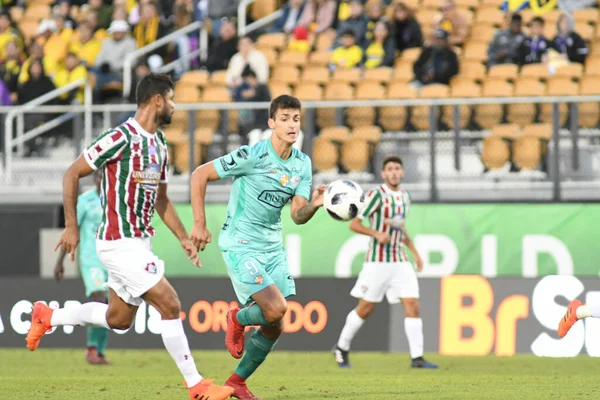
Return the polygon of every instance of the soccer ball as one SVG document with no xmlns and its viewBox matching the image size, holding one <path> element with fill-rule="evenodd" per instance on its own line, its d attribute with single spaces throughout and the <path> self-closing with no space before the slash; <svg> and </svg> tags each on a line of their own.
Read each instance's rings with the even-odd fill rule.
<svg viewBox="0 0 600 400">
<path fill-rule="evenodd" d="M 324 206 L 330 216 L 339 221 L 347 221 L 356 217 L 364 208 L 364 193 L 360 186 L 355 182 L 348 180 L 336 180 L 328 185 L 324 194 Z"/>
</svg>

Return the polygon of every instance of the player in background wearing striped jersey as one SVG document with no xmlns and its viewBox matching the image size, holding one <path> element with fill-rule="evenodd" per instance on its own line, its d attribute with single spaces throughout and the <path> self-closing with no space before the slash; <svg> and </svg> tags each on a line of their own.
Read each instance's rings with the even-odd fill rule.
<svg viewBox="0 0 600 400">
<path fill-rule="evenodd" d="M 167 142 L 158 126 L 169 124 L 175 107 L 172 81 L 167 75 L 151 74 L 140 80 L 136 90 L 138 108 L 135 116 L 116 128 L 99 136 L 68 169 L 63 180 L 65 229 L 57 246 L 74 258 L 80 235 L 77 223 L 76 208 L 79 179 L 100 168 L 104 171 L 101 189 L 104 200 L 102 220 L 97 233 L 96 248 L 98 257 L 108 271 L 109 305 L 99 302 L 91 302 L 67 309 L 51 309 L 42 302 L 34 303 L 31 327 L 26 339 L 28 348 L 32 351 L 36 349 L 42 336 L 56 326 L 66 325 L 79 326 L 90 325 L 119 330 L 130 329 L 138 308 L 144 300 L 161 314 L 161 334 L 164 344 L 183 376 L 191 399 L 226 400 L 233 392 L 232 388 L 212 384 L 211 380 L 204 379 L 198 372 L 192 356 L 180 317 L 181 307 L 177 294 L 164 276 L 164 263 L 151 251 L 151 239 L 154 234 L 152 223 L 155 208 L 165 224 L 179 240 L 184 251 L 197 267 L 201 266 L 197 252 L 167 195 Z"/>
<path fill-rule="evenodd" d="M 408 192 L 399 187 L 404 173 L 403 165 L 400 157 L 389 157 L 384 160 L 381 175 L 385 184 L 368 192 L 365 202 L 366 206 L 361 215 L 351 222 L 350 229 L 357 233 L 372 237 L 363 268 L 350 295 L 359 299 L 358 306 L 349 313 L 337 344 L 334 348 L 334 355 L 340 367 L 350 367 L 349 352 L 352 340 L 374 309 L 375 305 L 383 300 L 384 294 L 390 304 L 402 302 L 406 313 L 405 324 L 405 331 L 408 339 L 413 368 L 437 368 L 437 365 L 423 359 L 423 330 L 419 310 L 419 287 L 415 271 L 405 252 L 405 246 L 412 252 L 419 272 L 423 267 L 423 261 L 408 234 L 404 222 L 410 209 L 410 198 Z M 370 228 L 363 226 L 363 219 L 370 219 Z"/>
</svg>

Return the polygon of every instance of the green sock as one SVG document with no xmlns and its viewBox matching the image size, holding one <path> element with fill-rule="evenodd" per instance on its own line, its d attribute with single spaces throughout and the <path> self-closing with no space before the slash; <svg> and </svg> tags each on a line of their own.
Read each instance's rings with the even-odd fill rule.
<svg viewBox="0 0 600 400">
<path fill-rule="evenodd" d="M 263 325 L 270 325 L 264 317 L 260 308 L 257 304 L 253 304 L 252 306 L 244 308 L 237 313 L 237 320 L 240 324 L 244 326 Z"/>
<path fill-rule="evenodd" d="M 98 348 L 99 345 L 98 340 L 98 336 L 96 333 L 97 327 L 88 326 L 87 329 L 87 347 L 89 348 L 91 347 Z"/>
<path fill-rule="evenodd" d="M 256 370 L 260 366 L 274 346 L 276 342 L 268 339 L 263 336 L 260 330 L 256 330 L 251 336 L 247 344 L 245 353 L 237 367 L 234 373 L 247 380 Z"/>
<path fill-rule="evenodd" d="M 107 346 L 108 336 L 108 329 L 101 327 L 96 327 L 92 329 L 97 329 L 96 334 L 97 339 L 98 337 L 98 353 L 101 355 L 105 355 L 105 351 Z"/>
</svg>

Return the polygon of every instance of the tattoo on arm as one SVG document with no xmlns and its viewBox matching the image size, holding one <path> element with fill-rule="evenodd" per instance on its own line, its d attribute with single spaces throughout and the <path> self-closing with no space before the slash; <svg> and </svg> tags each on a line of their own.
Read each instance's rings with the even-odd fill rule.
<svg viewBox="0 0 600 400">
<path fill-rule="evenodd" d="M 305 206 L 301 208 L 296 212 L 295 221 L 298 224 L 303 224 L 309 221 L 314 215 L 318 209 L 318 208 L 311 204 L 313 203 L 309 203 L 305 205 Z"/>
</svg>

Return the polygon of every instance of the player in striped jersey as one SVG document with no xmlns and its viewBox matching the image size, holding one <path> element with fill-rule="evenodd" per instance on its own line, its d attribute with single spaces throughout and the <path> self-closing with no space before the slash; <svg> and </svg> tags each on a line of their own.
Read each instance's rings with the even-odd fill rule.
<svg viewBox="0 0 600 400">
<path fill-rule="evenodd" d="M 225 400 L 233 393 L 233 388 L 213 385 L 211 380 L 203 379 L 196 368 L 180 318 L 181 306 L 175 291 L 164 276 L 164 263 L 151 251 L 151 239 L 154 234 L 152 220 L 155 208 L 163 221 L 180 241 L 182 248 L 193 263 L 200 267 L 197 251 L 167 195 L 167 142 L 159 126 L 169 124 L 175 107 L 172 81 L 167 75 L 151 74 L 141 79 L 136 91 L 138 109 L 135 115 L 123 124 L 99 136 L 68 169 L 63 180 L 65 222 L 65 229 L 57 246 L 74 258 L 79 239 L 79 230 L 77 225 L 76 208 L 79 179 L 98 169 L 103 168 L 101 195 L 104 200 L 102 218 L 97 233 L 96 248 L 99 259 L 108 272 L 109 303 L 92 302 L 69 308 L 52 310 L 42 302 L 34 303 L 31 327 L 26 339 L 28 348 L 34 351 L 43 335 L 54 327 L 63 325 L 78 326 L 91 325 L 120 330 L 129 329 L 134 320 L 139 305 L 144 301 L 155 307 L 161 315 L 161 334 L 164 344 L 183 376 L 191 399 Z"/>
<path fill-rule="evenodd" d="M 405 324 L 405 331 L 408 339 L 413 368 L 438 368 L 435 364 L 425 361 L 423 357 L 423 337 L 422 322 L 419 312 L 419 288 L 415 271 L 406 254 L 405 246 L 412 252 L 419 272 L 423 267 L 423 261 L 408 234 L 404 222 L 410 210 L 410 197 L 407 191 L 400 188 L 400 184 L 405 172 L 400 157 L 387 157 L 383 163 L 382 177 L 385 183 L 367 193 L 365 202 L 366 206 L 361 215 L 351 221 L 350 230 L 371 237 L 368 250 L 363 268 L 350 295 L 359 299 L 358 306 L 349 313 L 337 344 L 334 348 L 334 354 L 339 367 L 350 367 L 349 352 L 352 340 L 373 310 L 376 304 L 382 301 L 385 294 L 390 305 L 402 301 L 406 313 Z M 361 221 L 368 218 L 370 228 L 365 227 Z"/>
</svg>

